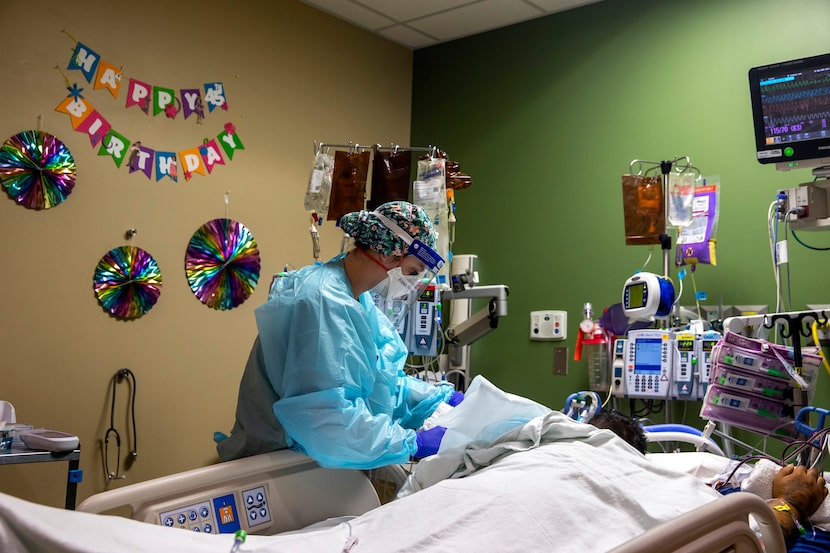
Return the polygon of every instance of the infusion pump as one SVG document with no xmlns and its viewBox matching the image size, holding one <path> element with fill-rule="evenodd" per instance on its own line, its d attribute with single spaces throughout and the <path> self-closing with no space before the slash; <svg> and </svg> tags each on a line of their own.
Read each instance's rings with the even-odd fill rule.
<svg viewBox="0 0 830 553">
<path fill-rule="evenodd" d="M 409 355 L 435 356 L 436 354 L 441 322 L 440 313 L 440 291 L 436 285 L 430 284 L 420 291 L 418 298 L 409 308 L 409 312 L 405 316 L 400 317 L 397 327 L 398 332 L 407 348 Z M 385 299 L 383 296 L 373 295 L 373 302 L 382 310 Z"/>
<path fill-rule="evenodd" d="M 692 400 L 702 400 L 708 387 L 711 368 L 711 351 L 721 336 L 718 332 L 710 331 L 699 333 L 651 329 L 630 331 L 626 338 L 617 339 L 614 345 L 614 358 L 612 366 L 612 394 L 617 397 L 634 398 Z"/>
</svg>

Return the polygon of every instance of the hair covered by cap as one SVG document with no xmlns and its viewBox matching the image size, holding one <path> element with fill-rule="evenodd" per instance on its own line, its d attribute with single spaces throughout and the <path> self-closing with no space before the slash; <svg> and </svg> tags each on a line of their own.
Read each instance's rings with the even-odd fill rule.
<svg viewBox="0 0 830 553">
<path fill-rule="evenodd" d="M 388 228 L 384 224 L 374 212 L 362 210 L 344 215 L 340 221 L 340 227 L 360 245 L 366 247 L 384 255 L 403 255 L 407 247 L 405 241 Z M 392 221 L 413 238 L 419 240 L 431 248 L 435 248 L 436 238 L 432 223 L 429 216 L 424 209 L 417 205 L 404 201 L 394 201 L 380 205 L 376 211 Z"/>
</svg>

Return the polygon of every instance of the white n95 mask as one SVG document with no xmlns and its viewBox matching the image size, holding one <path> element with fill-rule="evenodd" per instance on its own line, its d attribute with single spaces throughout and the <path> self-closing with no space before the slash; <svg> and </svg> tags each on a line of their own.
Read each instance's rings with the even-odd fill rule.
<svg viewBox="0 0 830 553">
<path fill-rule="evenodd" d="M 403 333 L 405 320 L 411 306 L 416 301 L 420 291 L 420 284 L 425 278 L 420 275 L 403 275 L 400 267 L 395 267 L 387 272 L 387 277 L 373 288 L 370 292 L 376 305 L 387 317 L 397 329 L 399 333 Z"/>
</svg>

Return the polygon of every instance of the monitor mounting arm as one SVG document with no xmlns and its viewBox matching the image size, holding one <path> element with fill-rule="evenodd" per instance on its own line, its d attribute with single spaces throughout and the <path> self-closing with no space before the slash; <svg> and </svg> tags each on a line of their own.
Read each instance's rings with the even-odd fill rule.
<svg viewBox="0 0 830 553">
<path fill-rule="evenodd" d="M 507 315 L 507 297 L 509 293 L 508 287 L 504 285 L 490 285 L 488 286 L 476 286 L 458 291 L 454 290 L 442 292 L 442 300 L 455 300 L 485 298 L 490 298 L 488 304 L 468 319 L 447 329 L 446 334 L 449 344 L 455 346 L 461 346 L 470 345 L 498 327 L 498 319 Z"/>
</svg>

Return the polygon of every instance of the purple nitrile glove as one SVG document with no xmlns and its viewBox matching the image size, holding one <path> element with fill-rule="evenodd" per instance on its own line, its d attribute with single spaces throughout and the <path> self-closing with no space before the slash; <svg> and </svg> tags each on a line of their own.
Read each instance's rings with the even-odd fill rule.
<svg viewBox="0 0 830 553">
<path fill-rule="evenodd" d="M 459 391 L 455 391 L 446 402 L 451 406 L 455 407 L 461 403 L 464 399 L 464 393 Z"/>
<path fill-rule="evenodd" d="M 446 431 L 446 427 L 436 426 L 428 430 L 422 431 L 416 433 L 417 450 L 414 456 L 416 458 L 423 458 L 428 456 L 435 455 L 438 451 L 443 437 Z"/>
</svg>

